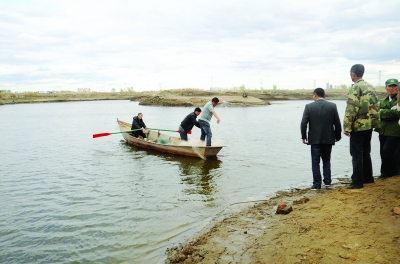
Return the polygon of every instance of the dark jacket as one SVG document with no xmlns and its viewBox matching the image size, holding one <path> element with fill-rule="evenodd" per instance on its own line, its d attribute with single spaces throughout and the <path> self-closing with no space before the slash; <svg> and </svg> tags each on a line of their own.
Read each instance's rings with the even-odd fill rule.
<svg viewBox="0 0 400 264">
<path fill-rule="evenodd" d="M 329 144 L 334 145 L 336 140 L 340 140 L 342 128 L 337 109 L 336 104 L 327 101 L 323 99 L 319 99 L 314 102 L 307 104 L 304 111 L 301 123 L 301 131 L 302 139 L 307 139 L 308 145 L 319 144 Z M 308 126 L 308 138 L 307 135 L 307 124 Z"/>
<path fill-rule="evenodd" d="M 138 116 L 134 116 L 136 117 L 133 117 L 132 126 L 131 125 L 131 130 L 143 128 L 146 128 L 146 126 L 143 120 L 144 119 L 141 119 L 139 120 Z"/>
<path fill-rule="evenodd" d="M 380 112 L 381 124 L 380 128 L 375 129 L 375 131 L 379 132 L 379 134 L 386 136 L 396 136 L 400 137 L 400 126 L 398 123 L 398 121 L 400 117 L 400 112 L 396 110 L 390 110 L 393 106 L 397 105 L 397 94 L 389 103 L 389 96 L 388 96 L 380 101 Z"/>
<path fill-rule="evenodd" d="M 183 128 L 185 132 L 189 132 L 193 127 L 194 126 L 196 126 L 200 128 L 200 126 L 197 120 L 196 119 L 197 117 L 195 113 L 193 112 L 189 114 L 188 114 L 181 123 L 181 127 Z"/>
</svg>

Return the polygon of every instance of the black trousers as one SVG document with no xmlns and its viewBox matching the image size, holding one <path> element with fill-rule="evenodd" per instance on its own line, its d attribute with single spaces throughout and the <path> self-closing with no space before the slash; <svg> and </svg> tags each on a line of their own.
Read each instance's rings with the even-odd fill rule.
<svg viewBox="0 0 400 264">
<path fill-rule="evenodd" d="M 179 126 L 179 130 L 180 136 L 182 141 L 188 141 L 187 132 L 185 132 L 185 130 L 181 127 L 183 126 Z"/>
<path fill-rule="evenodd" d="M 381 167 L 381 176 L 390 177 L 398 174 L 398 160 L 396 160 L 396 151 L 400 141 L 400 137 L 379 135 L 380 145 Z"/>
<path fill-rule="evenodd" d="M 396 153 L 396 157 L 397 171 L 397 175 L 400 175 L 400 142 L 397 147 Z"/>
<path fill-rule="evenodd" d="M 146 136 L 143 132 L 142 130 L 137 130 L 139 131 L 134 131 L 132 132 L 135 137 L 138 138 L 139 136 L 143 136 L 141 137 L 146 138 Z"/>
<path fill-rule="evenodd" d="M 371 150 L 371 145 L 372 129 L 363 131 L 355 132 L 350 132 L 350 153 L 352 157 L 353 173 L 351 177 L 353 186 L 363 187 L 363 182 L 372 182 L 374 181 L 372 169 L 372 163 L 370 154 Z"/>
</svg>

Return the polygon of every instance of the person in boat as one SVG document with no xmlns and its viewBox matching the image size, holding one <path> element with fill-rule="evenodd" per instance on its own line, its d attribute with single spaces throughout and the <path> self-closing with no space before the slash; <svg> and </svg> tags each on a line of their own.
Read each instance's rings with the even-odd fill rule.
<svg viewBox="0 0 400 264">
<path fill-rule="evenodd" d="M 201 109 L 198 107 L 196 107 L 194 111 L 187 115 L 181 123 L 179 127 L 179 129 L 181 140 L 186 141 L 188 140 L 187 135 L 188 132 L 192 130 L 193 126 L 196 126 L 200 128 L 199 122 L 196 120 L 197 116 L 201 113 Z"/>
<path fill-rule="evenodd" d="M 134 117 L 133 118 L 131 129 L 131 130 L 135 130 L 137 131 L 132 131 L 132 133 L 137 139 L 139 136 L 143 137 L 144 140 L 147 141 L 147 138 L 145 133 L 144 132 L 145 129 L 147 128 L 143 120 L 143 115 L 142 113 L 138 113 L 138 115 Z M 136 129 L 140 129 L 141 130 L 136 130 Z"/>
<path fill-rule="evenodd" d="M 221 123 L 220 122 L 220 119 L 214 109 L 217 105 L 224 103 L 221 101 L 216 97 L 214 97 L 211 101 L 206 103 L 200 115 L 199 114 L 198 120 L 200 127 L 201 131 L 201 135 L 200 139 L 201 141 L 205 141 L 206 139 L 206 146 L 211 146 L 211 140 L 212 134 L 210 126 L 210 122 L 213 115 L 217 120 L 217 124 Z"/>
</svg>

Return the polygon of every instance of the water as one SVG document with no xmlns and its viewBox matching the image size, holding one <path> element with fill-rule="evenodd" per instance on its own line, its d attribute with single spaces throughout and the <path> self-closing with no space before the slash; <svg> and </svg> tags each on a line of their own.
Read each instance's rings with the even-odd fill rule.
<svg viewBox="0 0 400 264">
<path fill-rule="evenodd" d="M 166 259 L 165 248 L 175 246 L 199 231 L 218 216 L 240 209 L 233 203 L 267 198 L 279 190 L 294 187 L 310 187 L 312 182 L 310 148 L 301 143 L 300 122 L 306 101 L 291 101 L 273 102 L 272 106 L 239 108 L 219 106 L 215 109 L 222 120 L 218 126 L 212 119 L 213 140 L 226 146 L 215 159 L 205 161 L 198 158 L 181 157 L 144 150 L 127 145 L 119 134 L 93 139 L 94 133 L 119 131 L 115 118 L 129 122 L 139 112 L 143 112 L 145 124 L 150 127 L 176 130 L 181 120 L 193 109 L 182 107 L 161 107 L 139 106 L 137 102 L 121 101 L 82 102 L 6 105 L 0 107 L 0 263 L 161 263 Z M 351 175 L 351 161 L 346 136 L 332 149 L 332 177 L 343 177 Z M 378 173 L 380 164 L 378 136 L 374 133 L 372 141 L 372 154 L 374 173 Z M 341 118 L 344 114 L 345 101 L 336 101 Z M 198 138 L 201 132 L 195 126 L 189 138 Z"/>
</svg>

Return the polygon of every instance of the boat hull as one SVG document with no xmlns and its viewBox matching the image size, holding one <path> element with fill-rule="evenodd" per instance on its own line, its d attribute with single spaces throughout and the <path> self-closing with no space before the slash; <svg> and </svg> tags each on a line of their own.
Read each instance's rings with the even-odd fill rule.
<svg viewBox="0 0 400 264">
<path fill-rule="evenodd" d="M 186 156 L 205 158 L 215 157 L 224 146 L 213 146 L 209 147 L 203 146 L 189 146 L 181 145 L 181 140 L 180 138 L 161 133 L 158 131 L 150 130 L 147 134 L 148 141 L 141 139 L 136 138 L 129 133 L 122 133 L 123 138 L 130 144 L 141 148 L 148 149 L 171 154 Z M 131 124 L 117 119 L 118 124 L 120 128 L 120 131 L 130 130 Z M 164 139 L 168 139 L 169 143 L 165 144 L 157 143 L 160 138 Z"/>
</svg>

